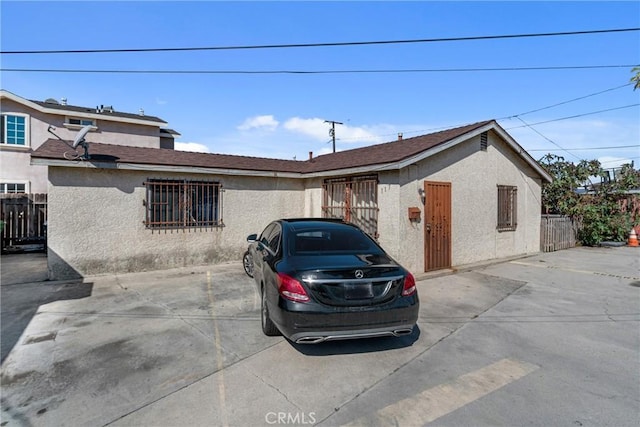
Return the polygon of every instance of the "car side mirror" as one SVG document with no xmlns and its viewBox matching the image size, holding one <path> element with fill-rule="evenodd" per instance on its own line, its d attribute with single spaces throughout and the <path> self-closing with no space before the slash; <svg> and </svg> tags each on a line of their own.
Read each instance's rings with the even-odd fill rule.
<svg viewBox="0 0 640 427">
<path fill-rule="evenodd" d="M 257 241 L 257 234 L 252 234 L 248 236 L 246 240 L 248 241 L 246 242 L 252 243 L 256 241 Z"/>
</svg>

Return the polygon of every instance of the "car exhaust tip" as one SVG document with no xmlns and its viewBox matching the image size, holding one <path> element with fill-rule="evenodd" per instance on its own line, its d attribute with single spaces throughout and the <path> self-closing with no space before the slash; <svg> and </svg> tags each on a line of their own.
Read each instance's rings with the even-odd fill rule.
<svg viewBox="0 0 640 427">
<path fill-rule="evenodd" d="M 411 329 L 399 329 L 393 331 L 394 336 L 396 336 L 396 337 L 409 335 L 414 331 Z"/>
<path fill-rule="evenodd" d="M 304 337 L 297 339 L 295 342 L 298 344 L 316 344 L 324 341 L 327 339 L 324 337 Z"/>
</svg>

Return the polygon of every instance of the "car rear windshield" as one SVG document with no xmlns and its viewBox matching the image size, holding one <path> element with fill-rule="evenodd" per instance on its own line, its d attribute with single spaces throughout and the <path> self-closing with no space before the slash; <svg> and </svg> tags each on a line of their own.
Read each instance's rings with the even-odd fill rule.
<svg viewBox="0 0 640 427">
<path fill-rule="evenodd" d="M 348 228 L 332 229 L 300 230 L 292 233 L 289 246 L 291 255 L 307 255 L 365 253 L 381 253 L 380 248 L 367 236 L 363 233 L 355 229 Z"/>
</svg>

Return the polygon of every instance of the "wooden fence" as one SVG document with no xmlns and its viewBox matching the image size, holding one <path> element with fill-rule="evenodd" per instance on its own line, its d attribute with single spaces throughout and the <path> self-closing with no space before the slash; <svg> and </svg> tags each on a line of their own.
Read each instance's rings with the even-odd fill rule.
<svg viewBox="0 0 640 427">
<path fill-rule="evenodd" d="M 577 236 L 577 224 L 568 217 L 560 215 L 542 215 L 541 220 L 541 252 L 551 252 L 564 249 L 572 248 L 576 246 Z"/>
<path fill-rule="evenodd" d="M 46 246 L 47 197 L 47 194 L 0 194 L 0 212 L 2 244 L 1 246 L 2 252 L 17 250 L 44 250 Z"/>
</svg>

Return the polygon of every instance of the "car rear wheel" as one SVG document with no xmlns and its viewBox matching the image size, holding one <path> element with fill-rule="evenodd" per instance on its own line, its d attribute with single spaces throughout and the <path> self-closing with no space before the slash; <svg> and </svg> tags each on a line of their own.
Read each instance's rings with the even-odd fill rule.
<svg viewBox="0 0 640 427">
<path fill-rule="evenodd" d="M 261 320 L 263 333 L 268 336 L 277 336 L 281 334 L 270 318 L 266 298 L 266 290 L 265 286 L 262 286 L 261 293 Z"/>
<path fill-rule="evenodd" d="M 247 251 L 246 251 L 243 256 L 243 265 L 245 272 L 249 277 L 253 277 L 253 262 L 251 254 Z"/>
</svg>

